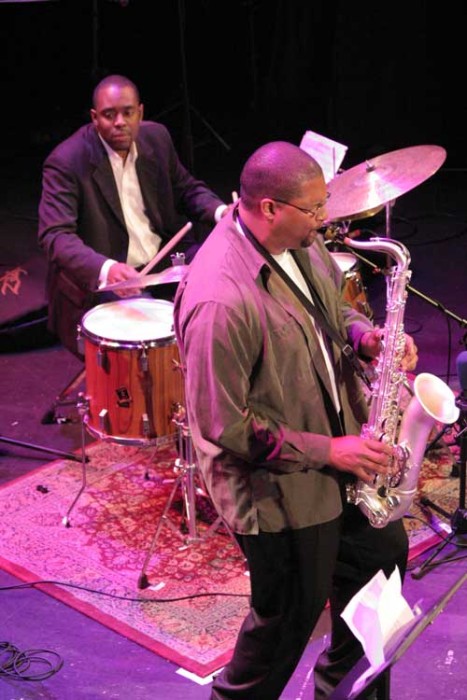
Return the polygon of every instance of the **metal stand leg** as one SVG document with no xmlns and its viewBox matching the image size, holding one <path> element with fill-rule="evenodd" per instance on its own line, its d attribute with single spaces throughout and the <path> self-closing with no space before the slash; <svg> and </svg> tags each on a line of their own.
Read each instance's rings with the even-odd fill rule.
<svg viewBox="0 0 467 700">
<path fill-rule="evenodd" d="M 81 461 L 81 458 L 76 456 L 76 455 L 52 448 L 49 448 L 35 444 L 21 441 L 3 436 L 0 436 L 0 442 L 5 442 L 5 443 L 39 451 L 58 456 L 63 457 L 70 460 L 77 461 Z"/>
<path fill-rule="evenodd" d="M 201 541 L 214 534 L 222 524 L 238 548 L 239 546 L 233 534 L 219 515 L 202 536 L 199 535 L 196 522 L 196 478 L 201 478 L 194 457 L 193 445 L 186 417 L 181 420 L 173 419 L 178 427 L 178 450 L 179 456 L 175 461 L 174 471 L 178 474 L 157 526 L 156 530 L 145 558 L 137 584 L 139 589 L 147 588 L 149 584 L 146 571 L 157 545 L 163 526 L 167 525 L 186 545 Z M 181 528 L 176 526 L 169 517 L 168 513 L 179 487 L 181 491 L 184 509 L 182 524 Z"/>
<path fill-rule="evenodd" d="M 85 453 L 85 416 L 87 409 L 87 403 L 82 394 L 78 399 L 77 407 L 81 417 L 81 455 L 82 477 L 82 481 L 81 486 L 78 492 L 62 520 L 62 524 L 66 527 L 70 527 L 70 515 L 76 504 L 86 487 L 87 474 L 86 469 L 86 464 L 89 460 Z"/>
<path fill-rule="evenodd" d="M 43 424 L 65 423 L 72 422 L 72 419 L 59 416 L 57 416 L 57 408 L 65 406 L 76 406 L 76 399 L 69 399 L 70 394 L 82 383 L 86 374 L 86 369 L 81 369 L 58 395 L 53 404 L 42 417 L 41 422 Z"/>
</svg>

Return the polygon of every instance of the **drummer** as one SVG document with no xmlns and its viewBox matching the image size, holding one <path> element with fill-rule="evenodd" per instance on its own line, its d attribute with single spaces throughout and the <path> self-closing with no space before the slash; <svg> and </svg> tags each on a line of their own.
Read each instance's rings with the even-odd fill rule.
<svg viewBox="0 0 467 700">
<path fill-rule="evenodd" d="M 48 327 L 71 352 L 79 356 L 76 328 L 84 312 L 97 304 L 116 297 L 93 292 L 98 288 L 134 277 L 138 269 L 146 265 L 158 251 L 181 227 L 185 217 L 200 225 L 205 236 L 227 210 L 227 206 L 205 183 L 194 178 L 180 162 L 170 134 L 162 124 L 143 120 L 143 108 L 137 86 L 125 76 L 112 75 L 103 79 L 94 89 L 90 123 L 84 125 L 53 150 L 44 162 L 40 203 L 38 239 L 48 258 L 47 292 L 49 303 Z M 183 239 L 179 246 L 185 250 L 188 263 L 201 243 L 192 237 Z M 123 297 L 134 291 L 122 290 L 115 293 Z M 157 297 L 163 296 L 159 286 Z"/>
</svg>

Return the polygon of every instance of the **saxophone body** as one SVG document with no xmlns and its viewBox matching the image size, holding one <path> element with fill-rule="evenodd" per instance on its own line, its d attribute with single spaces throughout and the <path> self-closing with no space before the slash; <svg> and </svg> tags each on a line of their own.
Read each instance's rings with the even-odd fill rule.
<svg viewBox="0 0 467 700">
<path fill-rule="evenodd" d="M 455 396 L 447 384 L 433 374 L 423 373 L 416 377 L 412 396 L 401 417 L 401 402 L 404 388 L 407 384 L 406 374 L 401 368 L 401 362 L 405 351 L 404 316 L 408 285 L 411 275 L 410 266 L 410 255 L 406 247 L 398 241 L 387 238 L 372 238 L 367 243 L 340 237 L 346 246 L 381 252 L 392 258 L 396 264 L 391 267 L 387 281 L 387 294 L 386 317 L 381 342 L 382 348 L 376 364 L 371 390 L 368 421 L 362 428 L 360 436 L 381 441 L 393 447 L 393 462 L 390 476 L 377 476 L 371 485 L 359 480 L 347 486 L 347 501 L 356 504 L 367 517 L 372 527 L 381 528 L 390 522 L 401 518 L 407 513 L 417 489 L 419 474 L 430 432 L 437 421 L 447 424 L 455 423 L 460 413 L 455 404 Z"/>
</svg>

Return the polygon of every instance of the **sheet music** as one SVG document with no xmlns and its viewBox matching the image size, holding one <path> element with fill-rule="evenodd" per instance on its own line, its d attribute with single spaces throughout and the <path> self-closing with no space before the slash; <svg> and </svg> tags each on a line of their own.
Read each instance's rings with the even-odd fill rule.
<svg viewBox="0 0 467 700">
<path fill-rule="evenodd" d="M 323 170 L 325 180 L 326 184 L 334 178 L 338 171 L 345 157 L 348 147 L 332 140 L 326 137 L 309 130 L 307 130 L 301 140 L 300 147 L 317 161 Z"/>
</svg>

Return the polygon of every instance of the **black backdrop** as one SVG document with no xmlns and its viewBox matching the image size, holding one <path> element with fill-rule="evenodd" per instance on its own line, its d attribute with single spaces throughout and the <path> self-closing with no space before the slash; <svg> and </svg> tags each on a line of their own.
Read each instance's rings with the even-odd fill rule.
<svg viewBox="0 0 467 700">
<path fill-rule="evenodd" d="M 389 3 L 312 0 L 51 0 L 32 2 L 0 2 L 0 61 L 2 157 L 11 159 L 17 152 L 34 148 L 45 151 L 87 119 L 91 90 L 97 79 L 110 72 L 121 72 L 132 78 L 140 87 L 147 117 L 159 118 L 177 131 L 177 102 L 183 97 L 182 60 L 184 53 L 190 101 L 213 128 L 242 156 L 261 143 L 278 138 L 298 142 L 306 129 L 317 131 L 349 146 L 344 168 L 356 164 L 366 157 L 417 144 L 434 143 L 444 146 L 448 153 L 447 167 L 463 167 L 467 162 L 467 146 L 464 135 L 467 114 L 464 104 L 464 24 L 462 3 L 440 5 L 416 0 L 407 1 L 403 9 L 392 9 Z M 197 139 L 205 129 L 198 117 L 192 117 Z M 181 52 L 180 27 L 184 27 L 185 51 Z"/>
</svg>

